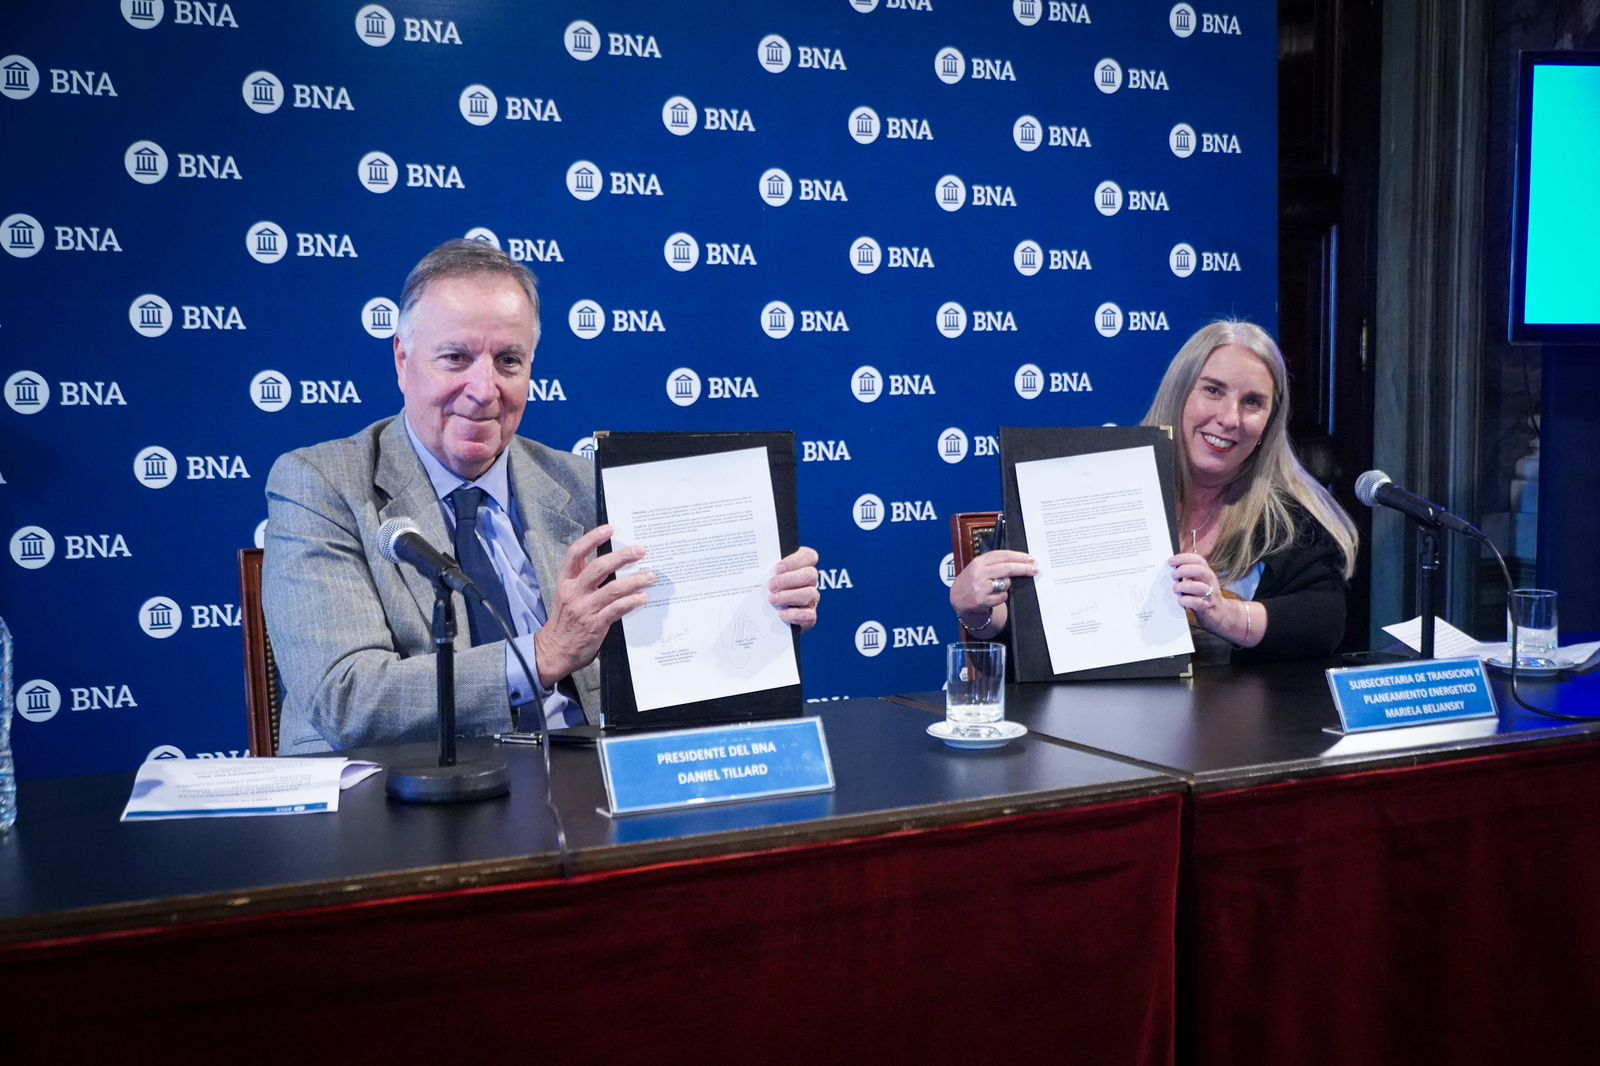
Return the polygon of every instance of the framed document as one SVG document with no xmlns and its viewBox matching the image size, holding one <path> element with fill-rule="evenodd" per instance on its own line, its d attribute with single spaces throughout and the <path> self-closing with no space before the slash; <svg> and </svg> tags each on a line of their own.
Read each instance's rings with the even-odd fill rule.
<svg viewBox="0 0 1600 1066">
<path fill-rule="evenodd" d="M 649 553 L 636 566 L 656 574 L 647 604 L 612 626 L 601 648 L 601 701 L 608 729 L 677 727 L 800 715 L 802 711 L 798 630 L 782 621 L 769 602 L 767 584 L 778 561 L 799 548 L 796 491 L 796 449 L 793 433 L 596 433 L 597 509 L 599 520 L 616 528 L 603 553 L 640 543 Z"/>
<path fill-rule="evenodd" d="M 1185 676 L 1189 671 L 1193 645 L 1184 611 L 1177 603 L 1166 561 L 1176 551 L 1176 451 L 1171 429 L 1163 427 L 1001 429 L 1000 439 L 1007 547 L 1032 554 L 1039 563 L 1039 577 L 1014 581 L 1009 598 L 1015 676 L 1018 681 Z"/>
</svg>

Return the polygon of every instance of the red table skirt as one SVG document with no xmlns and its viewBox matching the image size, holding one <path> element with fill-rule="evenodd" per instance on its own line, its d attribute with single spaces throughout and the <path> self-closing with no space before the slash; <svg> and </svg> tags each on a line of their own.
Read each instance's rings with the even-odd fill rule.
<svg viewBox="0 0 1600 1066">
<path fill-rule="evenodd" d="M 964 825 L 460 893 L 28 946 L 0 954 L 4 1036 L 13 1049 L 33 1048 L 61 1061 L 108 1048 L 141 1055 L 183 1049 L 231 1060 L 306 1061 L 360 1048 L 357 1061 L 512 1050 L 537 1062 L 998 1062 L 1169 1063 L 1174 1049 L 1175 934 L 1180 798 L 1175 794 Z"/>
<path fill-rule="evenodd" d="M 1181 929 L 1182 1045 L 1195 1063 L 1489 1063 L 1544 1064 L 1600 1061 L 1594 1019 L 1600 1011 L 1600 745 L 1578 745 L 1298 782 L 1194 797 Z"/>
</svg>

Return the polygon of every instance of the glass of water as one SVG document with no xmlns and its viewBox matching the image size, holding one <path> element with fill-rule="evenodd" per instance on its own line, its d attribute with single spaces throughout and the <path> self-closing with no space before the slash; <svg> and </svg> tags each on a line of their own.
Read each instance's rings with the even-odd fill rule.
<svg viewBox="0 0 1600 1066">
<path fill-rule="evenodd" d="M 1508 604 L 1508 643 L 1512 637 L 1512 621 L 1516 624 L 1517 664 L 1519 668 L 1541 669 L 1555 666 L 1558 639 L 1557 593 L 1551 590 L 1535 589 L 1516 589 L 1511 592 Z"/>
<path fill-rule="evenodd" d="M 980 729 L 994 726 L 1004 720 L 1005 645 L 998 643 L 954 643 L 947 646 L 947 719 L 951 727 L 959 730 Z"/>
</svg>

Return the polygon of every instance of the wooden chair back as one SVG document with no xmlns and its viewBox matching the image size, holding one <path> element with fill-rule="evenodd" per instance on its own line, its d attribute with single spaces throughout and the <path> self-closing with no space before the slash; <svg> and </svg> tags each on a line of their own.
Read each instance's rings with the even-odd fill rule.
<svg viewBox="0 0 1600 1066">
<path fill-rule="evenodd" d="M 258 757 L 275 756 L 278 748 L 282 696 L 276 665 L 264 620 L 262 601 L 262 574 L 263 550 L 248 547 L 238 552 L 240 575 L 246 697 L 250 755 Z"/>
</svg>

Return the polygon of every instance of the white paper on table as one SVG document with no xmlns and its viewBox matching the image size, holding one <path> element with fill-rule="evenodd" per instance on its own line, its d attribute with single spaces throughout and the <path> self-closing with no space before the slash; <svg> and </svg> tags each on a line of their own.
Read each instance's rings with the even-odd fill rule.
<svg viewBox="0 0 1600 1066">
<path fill-rule="evenodd" d="M 1589 642 L 1580 644 L 1558 646 L 1554 658 L 1575 667 L 1586 665 L 1600 650 L 1600 642 Z M 1509 644 L 1501 644 L 1495 657 L 1503 660 L 1509 658 Z"/>
<path fill-rule="evenodd" d="M 614 526 L 613 551 L 641 543 L 650 551 L 642 563 L 622 568 L 622 576 L 643 568 L 656 574 L 647 605 L 622 619 L 637 707 L 645 711 L 800 684 L 791 631 L 770 603 L 767 583 L 782 557 L 767 449 L 757 448 L 602 469 L 608 521 Z"/>
<path fill-rule="evenodd" d="M 1168 560 L 1173 553 L 1153 447 L 1147 446 L 1015 464 L 1022 518 L 1029 548 L 1040 568 L 1035 583 L 1053 673 L 1062 673 L 1191 653 L 1194 649 L 1185 614 L 1174 593 Z"/>
<path fill-rule="evenodd" d="M 248 758 L 240 759 L 157 759 L 141 764 L 121 821 L 337 812 L 341 790 L 353 786 L 380 770 L 379 764 L 338 758 Z"/>
<path fill-rule="evenodd" d="M 1435 621 L 1435 658 L 1456 658 L 1473 657 L 1486 660 L 1493 659 L 1505 662 L 1509 656 L 1508 641 L 1481 642 L 1436 616 Z M 1421 616 L 1403 622 L 1383 627 L 1383 631 L 1413 650 L 1420 650 L 1421 638 Z M 1558 647 L 1554 658 L 1573 667 L 1585 664 L 1600 650 L 1600 641 Z"/>
<path fill-rule="evenodd" d="M 1488 658 L 1492 653 L 1492 645 L 1484 644 L 1441 618 L 1435 617 L 1434 653 L 1436 658 Z M 1421 616 L 1407 621 L 1383 627 L 1383 631 L 1413 650 L 1421 650 Z M 1502 654 L 1505 646 L 1502 641 L 1500 648 Z"/>
</svg>

